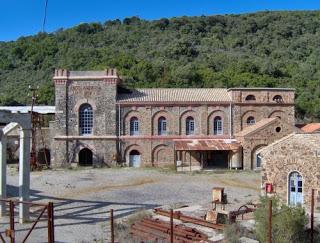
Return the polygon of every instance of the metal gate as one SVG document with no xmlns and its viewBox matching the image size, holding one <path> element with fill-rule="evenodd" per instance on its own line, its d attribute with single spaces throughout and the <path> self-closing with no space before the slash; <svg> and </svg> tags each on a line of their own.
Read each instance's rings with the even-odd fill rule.
<svg viewBox="0 0 320 243">
<path fill-rule="evenodd" d="M 0 203 L 1 202 L 8 206 L 9 210 L 8 209 L 9 223 L 8 227 L 3 232 L 3 229 L 0 230 L 0 242 L 6 243 L 7 242 L 14 243 L 18 241 L 16 241 L 15 220 L 15 206 L 22 204 L 30 205 L 28 207 L 35 207 L 33 206 L 39 207 L 39 214 L 37 218 L 32 222 L 31 227 L 27 229 L 27 233 L 23 236 L 21 242 L 29 242 L 28 239 L 30 235 L 35 228 L 38 222 L 47 216 L 47 220 L 48 238 L 47 237 L 48 243 L 54 243 L 54 211 L 52 201 L 46 204 L 21 201 L 17 201 L 0 199 Z M 6 240 L 9 238 L 10 241 Z"/>
</svg>

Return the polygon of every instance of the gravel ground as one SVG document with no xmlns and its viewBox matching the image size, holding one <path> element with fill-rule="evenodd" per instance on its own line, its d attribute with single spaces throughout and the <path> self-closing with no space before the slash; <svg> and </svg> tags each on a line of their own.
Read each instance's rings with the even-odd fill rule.
<svg viewBox="0 0 320 243">
<path fill-rule="evenodd" d="M 60 242 L 107 242 L 109 231 L 108 212 L 112 208 L 117 219 L 127 216 L 140 209 L 150 209 L 161 206 L 179 204 L 210 206 L 212 194 L 212 187 L 219 186 L 224 187 L 230 204 L 226 208 L 234 209 L 247 202 L 258 199 L 260 187 L 260 174 L 253 172 L 237 172 L 223 171 L 179 174 L 169 171 L 150 169 L 117 168 L 111 169 L 105 169 L 90 169 L 56 170 L 36 172 L 32 172 L 31 177 L 32 200 L 38 202 L 54 201 L 55 209 L 55 241 Z M 40 222 L 35 231 L 31 233 L 29 242 L 47 242 L 47 230 L 44 222 Z M 13 197 L 18 196 L 18 175 L 16 170 L 11 169 L 8 174 L 8 193 Z M 30 224 L 22 225 L 16 224 L 18 242 L 27 232 L 25 228 L 30 228 Z M 2 233 L 7 226 L 3 218 L 0 223 Z"/>
</svg>

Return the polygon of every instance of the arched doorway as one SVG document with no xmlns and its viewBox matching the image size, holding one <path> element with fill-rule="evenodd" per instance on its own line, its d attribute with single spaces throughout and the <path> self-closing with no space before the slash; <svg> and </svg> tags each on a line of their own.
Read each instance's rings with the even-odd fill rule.
<svg viewBox="0 0 320 243">
<path fill-rule="evenodd" d="M 87 148 L 83 148 L 79 153 L 79 165 L 84 166 L 91 166 L 93 163 L 93 154 L 91 150 Z"/>
<path fill-rule="evenodd" d="M 295 172 L 290 173 L 289 178 L 289 186 L 288 191 L 289 189 L 288 196 L 288 204 L 293 206 L 302 205 L 303 201 L 303 184 L 302 177 L 300 173 L 295 171 Z"/>
<path fill-rule="evenodd" d="M 131 150 L 133 151 L 130 151 L 129 158 L 129 166 L 132 167 L 140 167 L 140 162 L 141 164 L 140 158 L 141 160 L 139 151 L 135 150 Z"/>
<path fill-rule="evenodd" d="M 50 163 L 50 150 L 46 149 L 47 148 L 43 148 L 39 150 L 37 156 L 38 163 L 42 165 L 48 165 L 49 167 Z"/>
</svg>

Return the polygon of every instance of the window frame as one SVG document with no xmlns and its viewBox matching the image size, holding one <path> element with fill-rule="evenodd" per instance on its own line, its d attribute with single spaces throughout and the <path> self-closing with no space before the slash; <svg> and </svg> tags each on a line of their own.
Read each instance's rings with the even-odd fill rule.
<svg viewBox="0 0 320 243">
<path fill-rule="evenodd" d="M 164 116 L 160 116 L 162 117 L 159 117 L 158 122 L 158 135 L 162 136 L 167 135 L 167 120 Z"/>
<path fill-rule="evenodd" d="M 140 134 L 140 126 L 139 122 L 140 123 L 138 118 L 134 116 L 135 117 L 131 117 L 129 123 L 129 132 L 130 136 L 136 136 Z"/>
<path fill-rule="evenodd" d="M 213 134 L 216 135 L 223 135 L 223 120 L 221 116 L 216 116 L 213 120 Z"/>
<path fill-rule="evenodd" d="M 93 134 L 94 120 L 94 115 L 93 108 L 89 103 L 85 103 L 81 105 L 79 109 L 79 132 L 80 136 L 89 136 Z"/>
<path fill-rule="evenodd" d="M 194 135 L 195 133 L 195 120 L 192 116 L 188 116 L 186 119 L 185 123 L 186 127 L 186 135 Z"/>
<path fill-rule="evenodd" d="M 256 124 L 256 120 L 254 116 L 249 116 L 246 120 L 247 125 L 252 125 Z M 250 117 L 250 121 L 249 119 Z"/>
</svg>

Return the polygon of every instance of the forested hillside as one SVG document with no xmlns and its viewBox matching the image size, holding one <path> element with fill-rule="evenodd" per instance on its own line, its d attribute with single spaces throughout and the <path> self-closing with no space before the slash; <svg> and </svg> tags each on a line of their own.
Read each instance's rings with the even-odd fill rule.
<svg viewBox="0 0 320 243">
<path fill-rule="evenodd" d="M 43 104 L 53 104 L 53 93 L 52 76 L 54 68 L 66 68 L 72 70 L 102 70 L 108 67 L 116 67 L 124 78 L 126 84 L 131 87 L 236 87 L 242 86 L 292 87 L 296 88 L 298 117 L 307 120 L 320 120 L 320 10 L 311 12 L 263 12 L 252 14 L 216 16 L 184 17 L 146 21 L 135 17 L 101 23 L 82 24 L 66 30 L 61 29 L 49 34 L 43 33 L 29 37 L 22 37 L 13 42 L 0 42 L 0 104 L 31 103 L 27 96 L 29 84 L 40 85 L 39 102 Z"/>
</svg>

